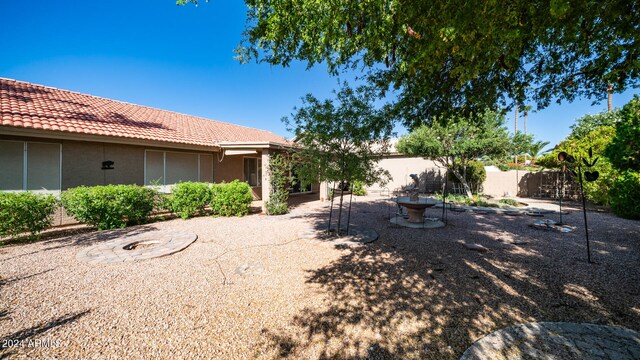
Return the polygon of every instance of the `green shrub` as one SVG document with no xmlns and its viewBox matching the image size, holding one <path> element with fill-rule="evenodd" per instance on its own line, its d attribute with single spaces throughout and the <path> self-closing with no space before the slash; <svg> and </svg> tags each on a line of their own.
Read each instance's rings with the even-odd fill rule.
<svg viewBox="0 0 640 360">
<path fill-rule="evenodd" d="M 495 208 L 500 206 L 498 204 L 489 202 L 485 200 L 477 200 L 473 201 L 470 201 L 465 204 L 469 206 L 486 207 L 488 207 Z"/>
<path fill-rule="evenodd" d="M 448 193 L 446 199 L 447 202 L 451 202 L 455 203 L 464 204 L 466 203 L 468 198 L 466 196 Z M 442 200 L 443 198 L 443 194 L 439 193 L 435 194 L 434 194 L 433 198 L 438 200 Z"/>
<path fill-rule="evenodd" d="M 640 171 L 640 97 L 636 94 L 633 99 L 623 107 L 620 113 L 621 117 L 621 121 L 615 124 L 615 135 L 605 150 L 605 155 L 608 157 L 614 168 L 622 171 L 629 170 Z"/>
<path fill-rule="evenodd" d="M 577 162 L 573 164 L 574 167 L 582 163 L 581 159 L 589 160 L 589 149 L 592 150 L 593 159 L 598 158 L 598 160 L 592 168 L 583 167 L 582 171 L 598 171 L 599 177 L 595 182 L 584 182 L 585 197 L 591 202 L 597 204 L 606 205 L 610 203 L 610 190 L 619 173 L 612 165 L 610 159 L 603 155 L 615 135 L 615 128 L 611 126 L 601 125 L 590 132 L 585 134 L 583 129 L 580 133 L 582 136 L 578 137 L 571 136 L 567 139 L 562 141 L 554 150 L 539 159 L 537 163 L 546 168 L 555 169 L 560 169 L 564 165 L 558 161 L 557 157 L 560 151 L 564 151 L 575 157 Z M 568 168 L 572 167 L 571 165 L 564 163 Z"/>
<path fill-rule="evenodd" d="M 89 187 L 83 186 L 69 189 L 62 194 L 62 203 L 67 212 L 79 221 L 96 227 L 101 230 L 105 229 L 122 228 L 129 224 L 143 223 L 147 221 L 157 201 L 157 192 L 152 189 L 134 185 L 109 185 Z"/>
<path fill-rule="evenodd" d="M 289 192 L 288 186 L 294 181 L 290 175 L 291 171 L 289 158 L 283 154 L 276 154 L 271 159 L 269 163 L 269 171 L 271 182 L 271 193 L 269 198 L 265 205 L 266 213 L 268 215 L 281 215 L 289 212 L 288 204 Z"/>
<path fill-rule="evenodd" d="M 183 219 L 187 219 L 192 216 L 204 214 L 206 205 L 210 203 L 212 196 L 211 186 L 207 183 L 189 182 L 181 182 L 172 187 L 172 194 L 167 198 L 165 206 L 167 209 L 181 217 Z"/>
<path fill-rule="evenodd" d="M 58 202 L 52 195 L 40 195 L 29 192 L 7 193 L 0 193 L 0 236 L 15 236 L 27 232 L 34 236 L 51 226 L 53 214 L 57 208 Z"/>
<path fill-rule="evenodd" d="M 614 213 L 622 217 L 632 219 L 640 219 L 640 173 L 631 170 L 627 170 L 617 177 L 611 189 L 611 207 Z"/>
<path fill-rule="evenodd" d="M 513 199 L 502 199 L 498 201 L 499 203 L 511 206 L 516 207 L 520 206 L 520 203 L 517 201 Z"/>
<path fill-rule="evenodd" d="M 471 198 L 469 198 L 465 197 L 463 202 L 467 205 L 469 206 L 490 207 L 499 207 L 499 205 L 495 203 L 492 203 L 487 201 L 480 195 L 475 195 Z"/>
<path fill-rule="evenodd" d="M 253 199 L 250 186 L 246 182 L 234 181 L 227 183 L 213 184 L 212 189 L 212 196 L 211 207 L 214 215 L 221 216 L 240 216 L 247 215 L 249 211 L 249 207 Z"/>
<path fill-rule="evenodd" d="M 486 172 L 484 168 L 484 164 L 479 161 L 469 161 L 465 170 L 463 166 L 459 165 L 456 168 L 458 172 L 464 176 L 468 184 L 473 191 L 478 193 L 482 191 L 482 185 L 486 179 Z M 456 183 L 461 183 L 458 179 L 453 173 L 452 171 L 448 171 L 449 181 Z"/>
<path fill-rule="evenodd" d="M 367 191 L 366 190 L 363 182 L 359 181 L 354 181 L 349 185 L 351 186 L 351 190 L 353 194 L 359 196 L 363 196 L 367 195 Z"/>
<path fill-rule="evenodd" d="M 284 199 L 282 195 L 274 192 L 266 203 L 266 215 L 281 215 L 285 214 L 289 212 L 288 201 Z"/>
</svg>

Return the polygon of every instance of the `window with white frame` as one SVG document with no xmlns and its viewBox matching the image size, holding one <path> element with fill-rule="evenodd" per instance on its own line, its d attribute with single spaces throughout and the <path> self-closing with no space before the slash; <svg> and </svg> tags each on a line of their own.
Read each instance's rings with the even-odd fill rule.
<svg viewBox="0 0 640 360">
<path fill-rule="evenodd" d="M 262 186 L 262 162 L 261 158 L 256 158 L 244 157 L 244 179 L 249 185 L 254 187 L 258 187 Z"/>
<path fill-rule="evenodd" d="M 205 154 L 182 152 L 177 152 L 150 150 L 145 150 L 145 185 L 172 185 L 179 182 L 188 181 L 213 182 L 213 156 L 210 154 Z"/>
<path fill-rule="evenodd" d="M 57 143 L 31 142 L 0 140 L 0 162 L 3 168 L 0 172 L 0 190 L 9 191 L 21 191 L 25 190 L 46 191 L 60 191 L 61 187 L 61 163 L 62 145 Z"/>
</svg>

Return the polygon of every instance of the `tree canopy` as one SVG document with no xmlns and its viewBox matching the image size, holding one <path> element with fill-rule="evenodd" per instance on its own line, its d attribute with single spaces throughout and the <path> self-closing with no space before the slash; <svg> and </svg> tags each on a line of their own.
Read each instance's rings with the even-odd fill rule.
<svg viewBox="0 0 640 360">
<path fill-rule="evenodd" d="M 336 234 L 341 235 L 342 207 L 345 186 L 354 182 L 370 185 L 376 182 L 386 183 L 390 177 L 389 172 L 378 167 L 377 163 L 388 153 L 389 141 L 393 127 L 388 106 L 376 107 L 374 103 L 376 97 L 370 87 L 362 86 L 354 89 L 343 83 L 335 98 L 321 101 L 308 93 L 303 100 L 303 106 L 294 110 L 291 120 L 286 117 L 282 119 L 296 135 L 297 141 L 301 146 L 293 155 L 294 165 L 300 180 L 304 183 L 323 182 L 340 183 L 340 202 Z M 329 217 L 329 229 L 331 229 L 332 206 Z"/>
<path fill-rule="evenodd" d="M 295 109 L 291 119 L 286 117 L 282 119 L 295 134 L 301 147 L 293 156 L 299 178 L 304 183 L 311 183 L 319 181 L 346 182 L 359 181 L 368 185 L 384 179 L 385 172 L 375 166 L 381 157 L 388 153 L 390 137 L 392 133 L 393 123 L 388 121 L 389 111 L 387 105 L 379 108 L 374 105 L 375 95 L 370 88 L 362 86 L 354 89 L 344 83 L 336 94 L 336 99 L 319 100 L 309 93 L 303 99 L 303 106 Z"/>
<path fill-rule="evenodd" d="M 458 169 L 466 167 L 470 161 L 486 156 L 491 157 L 499 157 L 507 155 L 512 149 L 511 140 L 504 124 L 505 120 L 502 114 L 491 111 L 485 111 L 477 116 L 478 121 L 471 121 L 467 118 L 461 117 L 451 118 L 443 122 L 434 122 L 430 125 L 423 125 L 415 129 L 408 135 L 401 138 L 396 146 L 398 151 L 405 154 L 433 159 L 452 172 L 464 187 L 467 194 L 471 198 L 471 190 L 464 176 Z"/>
<path fill-rule="evenodd" d="M 610 160 L 615 167 L 621 170 L 632 170 L 640 173 L 640 97 L 636 96 L 629 103 L 624 106 L 620 112 L 621 121 L 616 124 L 616 131 L 615 136 L 611 142 L 607 147 L 605 154 Z"/>
<path fill-rule="evenodd" d="M 589 114 L 576 119 L 571 128 L 571 133 L 552 150 L 535 163 L 549 169 L 561 169 L 563 164 L 558 161 L 558 154 L 564 151 L 573 156 L 579 161 L 584 158 L 588 160 L 590 148 L 593 158 L 599 158 L 591 171 L 599 171 L 598 181 L 584 183 L 584 189 L 586 198 L 593 203 L 607 205 L 611 199 L 610 192 L 619 173 L 612 165 L 612 161 L 605 155 L 605 151 L 613 140 L 616 132 L 616 127 L 622 120 L 620 109 L 610 112 L 603 112 L 595 114 Z"/>
<path fill-rule="evenodd" d="M 391 89 L 398 90 L 398 105 L 408 125 L 415 126 L 434 116 L 446 118 L 454 114 L 472 115 L 486 109 L 509 108 L 515 104 L 535 104 L 537 109 L 545 108 L 551 101 L 572 100 L 577 97 L 604 99 L 610 84 L 615 93 L 640 84 L 640 2 L 624 0 L 577 1 L 563 0 L 468 1 L 376 0 L 360 1 L 344 0 L 326 1 L 304 0 L 244 0 L 248 7 L 247 22 L 242 41 L 236 50 L 240 61 L 254 60 L 286 66 L 295 60 L 306 62 L 310 66 L 324 62 L 333 74 L 350 68 L 364 68 L 370 81 L 383 93 Z M 197 2 L 197 0 L 178 0 L 178 3 Z"/>
</svg>

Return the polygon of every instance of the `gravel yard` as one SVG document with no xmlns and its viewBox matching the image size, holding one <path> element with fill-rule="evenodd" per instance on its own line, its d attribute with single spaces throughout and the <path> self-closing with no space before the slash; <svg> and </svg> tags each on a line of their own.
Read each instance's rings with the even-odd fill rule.
<svg viewBox="0 0 640 360">
<path fill-rule="evenodd" d="M 589 213 L 593 264 L 587 264 L 581 211 L 574 211 L 565 217 L 565 222 L 578 228 L 571 234 L 534 229 L 528 226 L 539 218 L 498 214 L 449 213 L 447 227 L 427 230 L 395 227 L 388 222 L 388 207 L 379 197 L 359 197 L 354 205 L 351 223 L 378 231 L 379 241 L 354 247 L 335 247 L 330 244 L 297 237 L 300 232 L 323 223 L 328 205 L 317 202 L 303 204 L 286 216 L 274 217 L 256 215 L 240 218 L 197 218 L 185 221 L 178 219 L 120 230 L 87 233 L 34 243 L 0 247 L 0 354 L 18 357 L 101 358 L 197 357 L 204 358 L 359 358 L 458 358 L 476 339 L 504 327 L 525 322 L 584 322 L 640 329 L 640 222 L 621 219 L 606 213 Z M 197 233 L 199 239 L 181 252 L 166 257 L 120 264 L 89 264 L 76 261 L 76 254 L 86 247 L 127 234 L 138 234 L 153 228 Z M 490 249 L 484 253 L 466 249 L 464 243 L 476 243 Z M 438 216 L 440 209 L 428 209 L 430 216 Z"/>
</svg>

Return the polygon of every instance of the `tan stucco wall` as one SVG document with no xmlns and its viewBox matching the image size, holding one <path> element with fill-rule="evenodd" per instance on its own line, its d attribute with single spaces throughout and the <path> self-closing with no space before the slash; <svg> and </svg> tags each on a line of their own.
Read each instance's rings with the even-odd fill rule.
<svg viewBox="0 0 640 360">
<path fill-rule="evenodd" d="M 486 173 L 487 177 L 483 185 L 483 193 L 492 196 L 526 196 L 527 190 L 519 188 L 523 177 L 529 172 L 521 171 L 509 170 L 511 171 L 489 172 Z"/>
<path fill-rule="evenodd" d="M 435 189 L 428 189 L 430 180 L 436 180 L 438 172 L 444 176 L 445 168 L 439 169 L 434 161 L 415 157 L 390 157 L 380 161 L 379 166 L 389 171 L 394 179 L 385 186 L 391 191 L 402 187 L 411 184 L 410 174 L 415 173 L 420 176 L 420 184 L 421 190 L 433 191 Z M 519 171 L 512 170 L 504 172 L 498 171 L 487 171 L 487 177 L 483 185 L 483 193 L 492 196 L 503 196 L 507 194 L 511 196 L 519 196 L 524 197 L 537 195 L 541 177 L 544 173 L 533 173 L 525 171 Z M 380 184 L 375 184 L 366 190 L 375 192 L 381 189 Z M 445 180 L 441 178 L 432 182 L 437 183 Z"/>
<path fill-rule="evenodd" d="M 378 166 L 390 172 L 392 179 L 387 185 L 375 184 L 367 188 L 367 190 L 375 192 L 386 188 L 392 191 L 413 183 L 409 175 L 414 173 L 419 175 L 421 179 L 421 188 L 426 186 L 424 179 L 428 175 L 427 173 L 435 171 L 439 171 L 434 161 L 418 157 L 389 157 L 381 160 L 378 164 Z"/>
</svg>

